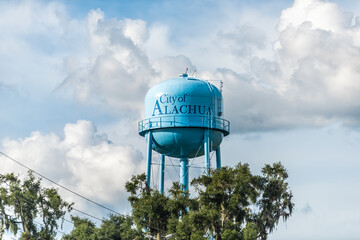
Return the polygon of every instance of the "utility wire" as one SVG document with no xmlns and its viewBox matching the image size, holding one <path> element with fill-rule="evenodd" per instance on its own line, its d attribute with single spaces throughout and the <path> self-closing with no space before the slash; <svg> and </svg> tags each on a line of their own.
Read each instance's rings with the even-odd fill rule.
<svg viewBox="0 0 360 240">
<path fill-rule="evenodd" d="M 101 219 L 97 217 L 92 215 L 80 210 L 73 208 L 73 210 L 74 210 L 85 215 L 98 220 L 102 222 L 103 222 L 103 219 Z"/>
<path fill-rule="evenodd" d="M 53 229 L 58 233 L 59 233 L 63 235 L 66 235 L 66 233 L 61 231 L 57 229 Z M 46 226 L 44 224 L 34 220 L 34 224 L 35 223 L 41 226 Z"/>
<path fill-rule="evenodd" d="M 12 210 L 5 207 L 5 210 L 10 211 L 15 215 L 9 214 L 8 215 L 12 217 L 17 218 L 16 213 Z M 61 231 L 57 229 L 54 229 L 54 231 L 63 235 L 66 235 L 66 233 Z M 33 222 L 39 225 L 44 226 L 45 226 L 44 224 L 39 222 L 35 220 L 33 220 Z M 21 225 L 20 227 L 22 227 Z M 24 230 L 23 231 L 24 233 Z"/>
<path fill-rule="evenodd" d="M 35 171 L 21 163 L 7 155 L 0 151 L 0 155 L 1 154 L 20 165 L 29 170 L 35 173 L 41 177 L 44 178 L 49 181 L 79 196 L 84 198 L 84 197 L 66 188 L 50 179 Z M 80 213 L 97 220 L 104 222 L 104 220 L 102 219 L 85 212 L 78 209 L 72 207 L 72 210 L 74 210 Z M 71 224 L 74 225 L 74 222 L 71 221 L 66 219 L 63 216 L 62 220 Z M 155 229 L 161 232 L 165 232 L 165 231 L 155 227 L 148 225 L 149 228 Z M 57 229 L 55 229 L 55 231 L 63 235 L 66 235 L 66 233 L 61 231 Z M 43 226 L 43 224 L 34 220 L 34 223 L 38 224 Z M 94 201 L 90 200 L 93 203 L 102 207 L 104 207 L 100 204 L 96 204 Z M 29 203 L 30 203 L 30 201 L 24 198 L 21 198 L 25 201 Z M 121 215 L 121 214 L 114 211 L 110 209 L 110 211 L 111 211 L 119 215 Z M 10 210 L 8 209 L 6 210 L 11 211 L 15 214 L 14 210 Z M 109 240 L 113 240 L 108 237 L 105 237 Z M 12 215 L 10 216 L 17 217 L 13 215 Z M 105 208 L 109 210 L 109 209 L 105 207 Z M 85 198 L 86 200 L 88 199 L 86 198 Z"/>
<path fill-rule="evenodd" d="M 205 169 L 205 167 L 201 167 L 190 164 L 189 167 L 194 168 L 198 168 Z M 170 166 L 181 167 L 177 164 L 178 165 L 169 164 L 165 164 L 165 166 Z M 152 163 L 152 165 L 162 165 L 159 163 Z"/>
<path fill-rule="evenodd" d="M 87 216 L 88 216 L 97 220 L 103 221 L 103 220 L 99 218 L 88 213 L 81 210 L 77 209 L 73 207 L 71 207 L 71 210 L 74 210 Z M 74 224 L 75 223 L 71 220 L 69 220 L 64 217 L 63 217 L 60 219 L 66 222 L 71 223 L 73 226 Z M 17 196 L 17 197 L 23 199 L 21 200 L 27 203 L 31 203 L 29 204 L 33 203 L 29 200 L 21 196 Z M 11 186 L 5 182 L 4 183 L 9 187 Z"/>
<path fill-rule="evenodd" d="M 43 178 L 56 185 L 70 192 L 75 195 L 84 199 L 96 205 L 105 209 L 118 215 L 122 215 L 121 214 L 105 206 L 90 199 L 60 184 L 43 175 L 36 171 L 28 167 L 27 166 L 11 157 L 0 151 L 0 155 L 1 154 L 9 159 L 14 162 L 29 170 L 33 172 L 42 178 Z"/>
<path fill-rule="evenodd" d="M 41 174 L 30 168 L 18 161 L 11 157 L 0 151 L 0 155 L 1 154 L 11 160 L 25 168 L 33 172 L 41 177 L 70 192 L 90 202 L 108 210 L 118 215 L 122 215 L 121 214 L 100 204 L 94 201 L 75 192 L 63 186 L 48 178 Z M 72 210 L 74 210 L 80 213 L 92 218 L 100 221 L 103 222 L 103 219 L 100 218 L 83 211 L 72 207 Z M 74 223 L 72 221 L 65 219 L 63 219 L 67 222 Z M 27 201 L 27 199 L 23 199 L 26 201 Z"/>
<path fill-rule="evenodd" d="M 96 205 L 105 209 L 118 215 L 122 215 L 121 214 L 109 208 L 90 199 L 77 193 L 74 191 L 56 182 L 45 176 L 34 170 L 4 153 L 0 151 L 0 155 L 1 154 L 10 160 L 27 169 L 31 171 L 39 176 L 44 179 L 74 194 L 75 195 L 80 197 Z M 85 215 L 103 222 L 103 219 L 101 219 L 97 217 L 80 210 L 76 209 L 77 208 L 72 208 L 72 210 L 74 210 Z M 158 228 L 148 225 L 149 228 L 152 228 L 162 232 L 164 232 L 164 231 Z M 72 221 L 67 220 L 65 221 L 73 223 Z M 170 158 L 171 164 L 172 162 Z M 173 164 L 172 164 L 172 165 L 176 166 Z"/>
</svg>

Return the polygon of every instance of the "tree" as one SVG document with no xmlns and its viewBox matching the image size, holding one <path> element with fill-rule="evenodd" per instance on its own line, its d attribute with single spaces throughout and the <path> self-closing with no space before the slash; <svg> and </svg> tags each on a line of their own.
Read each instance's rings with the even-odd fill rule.
<svg viewBox="0 0 360 240">
<path fill-rule="evenodd" d="M 72 204 L 68 203 L 61 198 L 56 189 L 52 188 L 46 188 L 41 186 L 41 179 L 36 179 L 30 170 L 27 177 L 23 181 L 13 173 L 2 175 L 0 173 L 0 193 L 1 197 L 0 204 L 0 215 L 1 233 L 0 238 L 1 240 L 5 230 L 6 230 L 16 235 L 20 228 L 22 229 L 21 239 L 36 239 L 40 238 L 46 240 L 54 239 L 58 225 L 58 220 L 62 218 L 65 214 L 71 210 Z M 42 219 L 42 224 L 40 228 L 37 227 L 35 220 L 38 217 Z"/>
<path fill-rule="evenodd" d="M 132 207 L 132 215 L 137 226 L 139 230 L 143 229 L 147 229 L 147 234 L 160 237 L 160 235 L 167 232 L 167 225 L 170 218 L 170 212 L 168 208 L 169 198 L 165 196 L 158 191 L 155 191 L 147 186 L 146 182 L 146 178 L 145 174 L 141 174 L 143 175 L 133 176 L 131 180 L 126 183 L 125 188 L 131 195 L 128 199 Z"/>
<path fill-rule="evenodd" d="M 265 165 L 262 170 L 263 176 L 255 176 L 251 174 L 248 164 L 239 164 L 234 168 L 225 167 L 219 170 L 212 171 L 211 176 L 202 176 L 192 181 L 192 183 L 199 195 L 198 199 L 200 204 L 199 210 L 194 213 L 200 215 L 207 219 L 206 229 L 207 232 L 214 233 L 216 240 L 225 239 L 267 239 L 268 234 L 272 231 L 282 217 L 285 222 L 292 213 L 294 205 L 292 201 L 292 194 L 288 187 L 286 180 L 288 176 L 286 170 L 279 162 L 272 165 Z"/>
<path fill-rule="evenodd" d="M 288 176 L 285 168 L 279 163 L 264 166 L 262 170 L 262 176 L 253 175 L 250 171 L 248 164 L 239 164 L 234 168 L 226 167 L 212 171 L 210 176 L 204 175 L 193 180 L 191 184 L 195 187 L 198 196 L 190 199 L 189 192 L 182 190 L 182 186 L 176 181 L 166 195 L 147 186 L 145 174 L 134 176 L 126 184 L 125 188 L 130 194 L 129 201 L 132 207 L 132 216 L 110 215 L 108 219 L 104 219 L 99 229 L 90 220 L 73 217 L 75 228 L 70 234 L 64 236 L 63 240 L 100 239 L 144 239 L 144 235 L 156 236 L 156 239 L 162 239 L 166 236 L 173 236 L 177 239 L 205 240 L 211 235 L 218 240 L 224 239 L 231 240 L 246 240 L 267 239 L 268 234 L 272 232 L 281 218 L 286 221 L 293 211 L 292 195 L 286 180 Z M 136 223 L 137 230 L 131 228 Z"/>
<path fill-rule="evenodd" d="M 120 215 L 110 215 L 108 219 L 104 219 L 100 227 L 98 227 L 91 221 L 87 219 L 83 219 L 72 215 L 72 220 L 74 223 L 74 229 L 68 234 L 62 237 L 63 240 L 131 240 L 135 239 L 140 240 L 145 239 L 142 237 L 142 233 L 132 228 L 133 224 L 132 218 L 130 216 Z"/>
<path fill-rule="evenodd" d="M 0 228 L 1 226 L 0 233 L 0 239 L 3 239 L 3 235 L 5 231 L 5 230 L 9 230 L 14 233 L 17 234 L 18 230 L 18 225 L 16 217 L 13 217 L 9 212 L 7 208 L 10 204 L 10 200 L 8 192 L 8 188 L 0 187 Z"/>
<path fill-rule="evenodd" d="M 113 215 L 111 214 L 108 219 L 103 220 L 103 221 L 100 228 L 98 229 L 97 233 L 98 239 L 103 240 L 101 239 L 124 240 L 143 239 L 142 235 L 143 235 L 140 231 L 136 231 L 138 230 L 132 228 L 134 224 L 131 216 L 121 215 Z"/>
<path fill-rule="evenodd" d="M 159 191 L 149 188 L 146 183 L 146 178 L 145 174 L 133 176 L 131 180 L 127 182 L 125 188 L 131 195 L 128 199 L 132 207 L 132 216 L 139 230 L 145 229 L 147 235 L 155 236 L 160 239 L 165 236 L 176 232 L 179 222 L 180 217 L 185 217 L 188 211 L 196 207 L 196 202 L 191 200 L 188 193 L 183 191 L 181 186 L 178 182 L 174 183 L 171 189 L 169 189 L 169 196 L 160 193 Z"/>
<path fill-rule="evenodd" d="M 91 221 L 87 219 L 83 219 L 79 217 L 75 216 L 72 216 L 71 218 L 74 224 L 74 229 L 70 232 L 72 233 L 63 236 L 62 239 L 65 240 L 97 240 L 96 233 L 96 224 Z"/>
<path fill-rule="evenodd" d="M 190 198 L 189 193 L 182 191 L 180 183 L 175 183 L 168 192 L 168 196 L 161 194 L 147 186 L 145 174 L 134 176 L 126 185 L 127 191 L 131 193 L 129 200 L 131 204 L 133 217 L 139 229 L 146 229 L 147 233 L 160 239 L 166 234 L 175 233 L 176 239 L 190 239 L 194 240 L 207 239 L 211 235 L 218 240 L 224 239 L 231 240 L 246 240 L 267 239 L 268 234 L 272 232 L 282 217 L 285 222 L 292 213 L 294 205 L 292 201 L 292 194 L 286 181 L 288 175 L 285 168 L 279 163 L 264 166 L 262 170 L 262 176 L 253 175 L 250 171 L 249 165 L 240 163 L 234 168 L 226 167 L 212 171 L 210 176 L 204 175 L 194 179 L 191 183 L 199 197 Z"/>
<path fill-rule="evenodd" d="M 209 220 L 205 221 L 208 223 L 205 230 L 210 233 L 215 233 L 215 239 L 222 239 L 222 235 L 227 236 L 227 239 L 240 239 L 241 231 L 241 227 L 249 217 L 249 214 L 251 210 L 252 203 L 255 203 L 258 193 L 256 187 L 259 185 L 258 178 L 253 176 L 250 172 L 248 165 L 244 165 L 238 164 L 236 168 L 225 167 L 211 172 L 211 176 L 204 175 L 192 181 L 192 183 L 199 195 L 198 199 L 200 204 L 199 212 L 195 214 L 200 214 L 204 216 Z"/>
<path fill-rule="evenodd" d="M 280 163 L 275 163 L 272 165 L 265 165 L 262 170 L 263 176 L 261 180 L 261 186 L 260 191 L 261 197 L 257 203 L 260 209 L 260 210 L 254 217 L 254 221 L 257 225 L 259 230 L 259 237 L 263 240 L 267 239 L 267 235 L 275 228 L 281 218 L 285 222 L 291 215 L 294 207 L 294 203 L 292 201 L 292 193 L 288 189 L 288 184 L 285 180 L 288 178 L 288 174 L 284 166 Z"/>
<path fill-rule="evenodd" d="M 293 210 L 292 195 L 286 180 L 288 176 L 285 168 L 279 163 L 264 166 L 261 176 L 253 175 L 248 165 L 239 163 L 235 168 L 225 167 L 218 170 L 213 170 L 210 176 L 204 175 L 194 179 L 192 183 L 198 196 L 194 198 L 189 198 L 189 193 L 182 191 L 180 183 L 175 183 L 165 196 L 147 186 L 145 174 L 134 176 L 126 185 L 126 190 L 132 194 L 129 198 L 132 208 L 132 215 L 139 230 L 145 229 L 149 235 L 155 236 L 160 239 L 167 234 L 174 233 L 177 240 L 205 240 L 211 235 L 218 240 L 224 239 L 229 240 L 246 240 L 267 239 L 268 234 L 272 232 L 282 218 L 285 222 Z"/>
</svg>

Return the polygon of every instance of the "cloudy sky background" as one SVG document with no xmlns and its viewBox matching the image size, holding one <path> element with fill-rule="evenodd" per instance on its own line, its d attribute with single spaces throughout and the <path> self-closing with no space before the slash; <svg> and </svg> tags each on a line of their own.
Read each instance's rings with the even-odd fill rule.
<svg viewBox="0 0 360 240">
<path fill-rule="evenodd" d="M 187 68 L 197 71 L 197 77 L 224 81 L 225 118 L 231 121 L 231 133 L 222 144 L 223 165 L 235 166 L 239 161 L 249 163 L 253 172 L 258 174 L 263 164 L 281 161 L 289 171 L 289 180 L 296 206 L 294 214 L 285 224 L 281 223 L 269 239 L 357 239 L 360 234 L 360 173 L 360 17 L 360 2 L 352 0 L 322 1 L 318 0 L 232 1 L 80 1 L 4 1 L 0 2 L 0 130 L 0 150 L 17 160 L 60 183 L 119 212 L 129 212 L 124 185 L 131 176 L 145 171 L 145 140 L 137 134 L 137 122 L 143 118 L 143 99 L 148 89 L 158 82 L 175 77 Z M 100 217 L 106 216 L 106 212 L 62 190 L 64 198 L 76 202 L 75 207 Z M 24 176 L 27 171 L 4 157 L 0 157 L 0 173 L 14 171 Z M 169 169 L 167 180 L 178 178 L 173 169 Z M 200 173 L 194 170 L 192 176 Z"/>
</svg>

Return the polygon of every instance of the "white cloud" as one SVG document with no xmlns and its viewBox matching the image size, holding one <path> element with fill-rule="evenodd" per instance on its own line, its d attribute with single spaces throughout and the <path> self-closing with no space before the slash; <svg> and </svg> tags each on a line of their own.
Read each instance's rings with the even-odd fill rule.
<svg viewBox="0 0 360 240">
<path fill-rule="evenodd" d="M 146 24 L 146 22 L 142 20 L 134 20 L 127 18 L 126 17 L 125 22 L 124 35 L 132 40 L 134 44 L 138 46 L 142 46 L 146 41 L 149 37 L 149 33 Z"/>
<path fill-rule="evenodd" d="M 65 124 L 63 137 L 55 133 L 43 134 L 39 132 L 34 132 L 28 137 L 16 140 L 10 139 L 3 139 L 1 148 L 3 152 L 27 166 L 57 182 L 91 199 L 104 203 L 116 205 L 119 201 L 123 201 L 126 197 L 125 190 L 125 182 L 129 180 L 132 175 L 141 173 L 144 169 L 143 157 L 141 153 L 132 146 L 128 144 L 118 145 L 111 143 L 106 134 L 98 134 L 96 128 L 91 122 L 83 120 L 79 120 L 76 124 Z M 1 157 L 1 161 L 7 164 L 2 165 L 1 172 L 14 172 L 23 173 L 27 170 L 4 157 Z M 79 199 L 63 190 L 63 195 L 67 198 L 73 201 Z M 45 180 L 44 184 L 49 184 Z"/>
<path fill-rule="evenodd" d="M 352 126 L 358 124 L 358 105 L 356 99 L 360 92 L 358 65 L 360 54 L 357 41 L 360 35 L 356 25 L 352 26 L 352 14 L 342 10 L 337 4 L 316 0 L 310 1 L 295 1 L 293 6 L 283 11 L 279 21 L 278 38 L 273 44 L 273 58 L 266 59 L 261 57 L 261 51 L 268 51 L 268 40 L 264 30 L 249 23 L 241 22 L 233 23 L 233 27 L 225 26 L 223 31 L 219 26 L 214 26 L 216 34 L 210 34 L 210 38 L 193 34 L 192 39 L 187 36 L 181 39 L 188 41 L 188 46 L 180 45 L 177 52 L 169 41 L 171 35 L 169 26 L 157 23 L 148 28 L 143 20 L 105 20 L 103 12 L 99 10 L 90 12 L 88 20 L 89 41 L 94 54 L 85 62 L 73 63 L 79 67 L 72 67 L 63 85 L 73 89 L 76 97 L 83 102 L 99 102 L 111 110 L 122 111 L 131 111 L 133 120 L 141 115 L 143 108 L 143 98 L 147 90 L 157 82 L 174 77 L 188 67 L 195 69 L 197 65 L 190 60 L 196 55 L 197 61 L 211 62 L 208 69 L 200 69 L 200 76 L 211 79 L 224 80 L 225 84 L 224 90 L 226 115 L 232 121 L 233 131 L 257 131 L 305 126 L 321 126 L 337 122 L 341 122 Z M 223 67 L 214 72 L 210 70 L 214 60 L 208 59 L 216 59 Z M 195 53 L 187 55 L 176 54 L 182 51 L 189 53 L 192 49 Z M 197 48 L 198 42 L 202 42 L 201 48 Z M 168 52 L 160 49 L 170 49 Z"/>
<path fill-rule="evenodd" d="M 15 44 L 19 52 L 25 52 L 22 71 L 5 70 L 5 75 L 14 77 L 20 74 L 13 83 L 10 77 L 3 80 L 6 85 L 28 85 L 28 89 L 45 88 L 52 89 L 63 80 L 58 90 L 70 92 L 73 97 L 85 104 L 95 105 L 124 118 L 139 119 L 143 112 L 143 101 L 146 91 L 157 82 L 175 77 L 188 67 L 194 69 L 200 66 L 199 76 L 224 81 L 225 115 L 232 121 L 233 131 L 256 131 L 303 126 L 317 126 L 337 122 L 341 122 L 351 126 L 359 124 L 359 105 L 357 99 L 360 93 L 359 71 L 360 49 L 360 26 L 356 21 L 352 26 L 352 14 L 343 10 L 334 3 L 317 0 L 294 1 L 293 6 L 283 10 L 279 20 L 277 40 L 273 42 L 272 57 L 265 58 L 263 53 L 269 51 L 269 26 L 262 26 L 237 17 L 234 22 L 224 17 L 213 26 L 203 26 L 202 32 L 182 35 L 174 33 L 169 25 L 157 22 L 149 26 L 145 21 L 138 19 L 106 19 L 103 12 L 99 9 L 91 11 L 85 20 L 75 20 L 68 17 L 66 7 L 59 3 L 42 4 L 37 2 L 24 2 L 17 8 L 8 2 L 4 16 L 0 18 L 0 27 L 14 43 L 21 41 L 25 44 Z M 42 36 L 56 46 L 64 47 L 67 51 L 57 54 L 42 53 L 34 51 L 34 45 L 27 47 L 26 37 L 32 37 L 36 34 Z M 29 31 L 27 27 L 13 29 L 22 22 L 31 22 L 35 31 Z M 64 43 L 70 39 L 74 46 L 81 46 L 77 52 Z M 12 66 L 17 65 L 10 61 L 4 61 L 3 69 L 8 69 L 7 62 Z M 31 68 L 38 69 L 40 65 L 44 69 L 31 75 Z M 37 61 L 30 61 L 28 56 L 35 56 Z M 8 46 L 1 51 L 9 55 Z M 59 73 L 62 60 L 64 72 Z M 204 36 L 205 29 L 209 29 L 209 34 Z M 9 21 L 10 28 L 5 23 L 5 19 Z M 14 17 L 18 15 L 23 15 L 18 20 Z M 218 69 L 214 70 L 214 63 Z"/>
<path fill-rule="evenodd" d="M 170 57 L 164 57 L 156 60 L 152 62 L 152 64 L 153 68 L 157 71 L 158 75 L 157 79 L 156 77 L 151 83 L 151 87 L 152 86 L 161 81 L 162 81 L 173 78 L 178 77 L 178 75 L 185 72 L 187 67 L 188 69 L 189 67 L 189 72 L 194 71 L 195 67 L 189 58 L 183 55 L 178 55 L 180 56 Z"/>
<path fill-rule="evenodd" d="M 165 56 L 174 55 L 176 51 L 169 41 L 170 33 L 170 27 L 165 24 L 162 24 L 158 23 L 156 24 L 152 24 L 149 28 L 149 38 L 147 42 L 145 44 L 145 48 L 147 53 L 150 58 L 155 59 L 161 58 Z"/>
<path fill-rule="evenodd" d="M 66 10 L 63 4 L 55 2 L 51 2 L 44 4 L 34 1 L 23 1 L 17 2 L 7 1 L 1 3 L 1 7 L 6 10 L 2 14 L 0 20 L 0 27 L 7 35 L 2 35 L 2 39 L 8 36 L 25 36 L 33 34 L 42 34 L 46 35 L 50 34 L 58 36 L 62 35 L 64 31 L 63 23 L 67 21 L 67 17 Z"/>
<path fill-rule="evenodd" d="M 0 70 L 2 74 L 0 82 L 12 86 L 23 96 L 34 98 L 39 98 L 49 93 L 63 78 L 61 74 L 61 66 L 63 56 L 70 52 L 74 53 L 83 49 L 83 31 L 78 27 L 80 24 L 78 20 L 69 18 L 66 7 L 61 2 L 43 2 L 42 1 L 0 1 L 0 8 L 2 12 L 0 16 Z"/>
<path fill-rule="evenodd" d="M 92 102 L 116 111 L 123 110 L 129 111 L 136 116 L 142 107 L 143 97 L 144 97 L 150 81 L 155 75 L 154 71 L 151 66 L 142 46 L 144 42 L 148 37 L 148 34 L 145 21 L 139 20 L 133 20 L 129 19 L 121 20 L 111 19 L 105 21 L 103 11 L 97 10 L 89 13 L 87 20 L 88 38 L 91 48 L 92 55 L 85 61 L 78 61 L 70 58 L 66 63 L 67 69 L 70 70 L 60 89 L 69 88 L 74 91 L 74 95 L 80 102 Z M 70 66 L 77 63 L 76 67 Z"/>
<path fill-rule="evenodd" d="M 229 49 L 232 54 L 238 57 L 247 57 L 253 55 L 253 49 L 265 49 L 266 36 L 264 31 L 248 24 L 244 24 L 236 27 L 234 31 L 227 33 L 220 31 L 218 34 L 220 46 L 221 44 L 225 50 Z"/>
<path fill-rule="evenodd" d="M 307 1 L 295 1 L 293 6 L 283 11 L 279 22 L 278 40 L 274 42 L 274 59 L 270 60 L 259 57 L 250 50 L 246 60 L 247 68 L 241 71 L 237 72 L 229 68 L 220 68 L 211 75 L 207 75 L 211 79 L 224 79 L 225 114 L 232 122 L 233 131 L 258 131 L 282 128 L 291 128 L 301 126 L 322 126 L 338 122 L 351 126 L 359 126 L 360 105 L 357 100 L 360 93 L 359 69 L 360 65 L 359 30 L 358 25 L 351 25 L 352 14 L 345 11 L 335 4 L 318 0 L 309 0 Z M 245 46 L 244 39 L 236 37 L 235 33 L 226 35 L 241 46 Z"/>
<path fill-rule="evenodd" d="M 280 20 L 279 26 L 279 30 L 282 31 L 286 29 L 290 25 L 294 27 L 298 27 L 305 22 L 311 22 L 314 29 L 322 29 L 327 31 L 338 32 L 343 32 L 344 29 L 350 28 L 353 16 L 352 13 L 343 10 L 339 8 L 339 6 L 334 3 L 320 0 L 295 0 L 293 7 L 283 10 Z"/>
</svg>

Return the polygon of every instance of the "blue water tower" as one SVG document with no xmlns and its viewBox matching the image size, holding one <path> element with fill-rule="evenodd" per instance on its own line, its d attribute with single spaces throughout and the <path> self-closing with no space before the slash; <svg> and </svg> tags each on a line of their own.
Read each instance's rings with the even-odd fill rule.
<svg viewBox="0 0 360 240">
<path fill-rule="evenodd" d="M 161 154 L 160 171 L 160 183 L 159 188 L 160 192 L 164 192 L 164 180 L 165 156 L 177 158 L 180 160 L 180 182 L 183 186 L 184 190 L 188 190 L 189 186 L 189 176 L 188 172 L 189 158 L 193 158 L 205 155 L 205 163 L 206 173 L 209 174 L 210 170 L 210 151 L 216 151 L 216 167 L 221 169 L 220 145 L 224 136 L 229 135 L 230 127 L 230 123 L 223 118 L 223 100 L 221 91 L 218 88 L 206 81 L 191 77 L 183 73 L 180 77 L 164 81 L 151 88 L 146 95 L 145 100 L 145 119 L 138 123 L 138 130 L 140 135 L 146 138 L 147 144 L 147 183 L 150 187 L 151 168 L 152 160 L 152 149 Z"/>
</svg>

